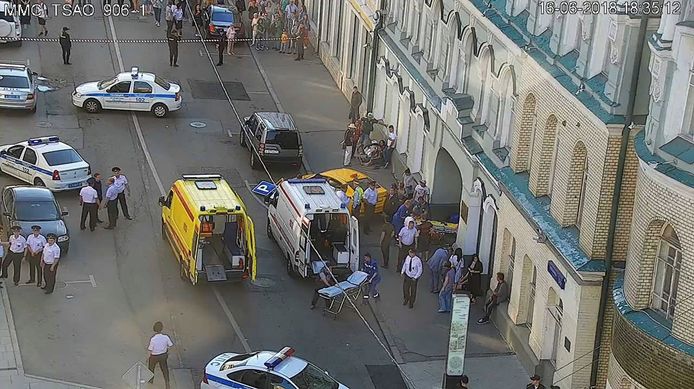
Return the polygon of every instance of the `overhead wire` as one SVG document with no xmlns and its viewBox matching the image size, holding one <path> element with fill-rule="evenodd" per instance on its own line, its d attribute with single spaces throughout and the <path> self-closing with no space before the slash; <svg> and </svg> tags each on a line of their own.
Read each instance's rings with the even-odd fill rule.
<svg viewBox="0 0 694 389">
<path fill-rule="evenodd" d="M 306 241 L 318 256 L 319 261 L 327 268 L 332 280 L 345 296 L 349 303 L 358 315 L 363 323 L 389 357 L 391 362 L 397 367 L 402 377 L 413 386 L 414 382 L 402 368 L 400 364 L 396 361 L 389 348 L 381 339 L 355 303 L 354 299 L 340 286 L 336 277 L 325 260 L 320 254 L 318 250 L 308 236 L 306 236 Z M 209 61 L 218 80 L 224 91 L 228 101 L 241 127 L 242 132 L 245 124 L 242 120 L 236 109 L 232 100 L 223 85 L 223 81 L 216 67 L 209 51 L 202 37 L 200 28 L 194 18 L 192 18 L 192 11 L 189 3 L 185 3 L 200 39 L 198 41 L 202 43 Z M 278 183 L 270 172 L 262 158 L 257 159 L 266 174 L 271 181 L 276 184 Z M 258 152 L 253 142 L 247 141 L 246 144 L 252 147 L 251 153 Z M 296 44 L 303 44 L 303 42 L 297 40 Z M 249 50 L 253 49 L 249 44 Z"/>
</svg>

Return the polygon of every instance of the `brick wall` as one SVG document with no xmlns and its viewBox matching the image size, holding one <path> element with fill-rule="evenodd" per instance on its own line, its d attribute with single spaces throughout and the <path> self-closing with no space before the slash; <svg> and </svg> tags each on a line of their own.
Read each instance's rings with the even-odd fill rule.
<svg viewBox="0 0 694 389">
<path fill-rule="evenodd" d="M 585 145 L 579 141 L 574 148 L 570 166 L 569 177 L 564 205 L 564 211 L 559 223 L 563 226 L 568 226 L 576 224 L 580 215 L 578 213 L 582 187 L 583 187 L 584 175 L 586 169 L 587 151 Z"/>
<path fill-rule="evenodd" d="M 513 156 L 511 163 L 512 168 L 516 173 L 528 170 L 528 161 L 530 153 L 530 145 L 535 120 L 536 100 L 532 92 L 524 97 L 520 120 L 515 120 L 513 124 L 514 138 L 511 147 L 511 153 Z"/>
<path fill-rule="evenodd" d="M 694 358 L 690 355 L 680 352 L 649 336 L 635 327 L 621 315 L 616 315 L 615 320 L 612 345 L 612 352 L 616 361 L 627 375 L 631 377 L 648 389 L 677 389 L 691 388 L 694 381 Z"/>
<path fill-rule="evenodd" d="M 665 224 L 670 224 L 677 234 L 682 248 L 682 261 L 677 294 L 680 298 L 679 305 L 676 306 L 672 329 L 672 336 L 694 345 L 694 299 L 686 297 L 694 295 L 694 190 L 664 176 L 646 165 L 640 167 L 638 172 L 631 237 L 627 255 L 627 263 L 625 277 L 625 291 L 629 304 L 636 309 L 644 309 L 650 305 L 655 262 L 661 233 Z"/>
<path fill-rule="evenodd" d="M 586 146 L 586 157 L 588 161 L 588 178 L 581 221 L 580 238 L 581 248 L 592 258 L 604 258 L 611 200 L 619 148 L 619 135 L 610 137 L 607 126 L 599 121 L 576 99 L 563 93 L 555 87 L 543 70 L 529 59 L 515 65 L 518 99 L 522 107 L 514 118 L 510 165 L 515 172 L 525 171 L 530 164 L 530 191 L 536 195 L 544 195 L 550 192 L 552 216 L 560 222 L 566 222 L 570 216 L 566 215 L 567 193 L 572 193 L 568 183 L 571 175 L 571 161 L 575 145 L 580 141 Z M 556 136 L 558 148 L 552 174 L 552 159 Z M 568 201 L 570 208 L 575 203 Z"/>
</svg>

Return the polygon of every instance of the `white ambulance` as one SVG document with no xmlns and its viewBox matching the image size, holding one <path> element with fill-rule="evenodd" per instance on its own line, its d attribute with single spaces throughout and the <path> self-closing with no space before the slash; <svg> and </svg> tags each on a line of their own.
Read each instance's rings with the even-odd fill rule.
<svg viewBox="0 0 694 389">
<path fill-rule="evenodd" d="M 265 199 L 268 205 L 267 235 L 277 242 L 285 257 L 288 274 L 304 277 L 311 277 L 319 271 L 322 266 L 321 258 L 335 271 L 341 268 L 350 272 L 357 271 L 359 266 L 359 233 L 358 222 L 341 202 L 332 186 L 324 179 L 290 179 L 279 182 L 275 191 Z"/>
</svg>

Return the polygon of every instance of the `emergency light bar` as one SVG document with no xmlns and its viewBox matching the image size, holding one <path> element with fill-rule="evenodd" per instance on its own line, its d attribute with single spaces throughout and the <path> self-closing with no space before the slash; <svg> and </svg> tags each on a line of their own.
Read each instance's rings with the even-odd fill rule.
<svg viewBox="0 0 694 389">
<path fill-rule="evenodd" d="M 57 136 L 47 136 L 49 137 L 32 138 L 28 140 L 28 144 L 33 146 L 36 145 L 44 144 L 53 143 L 59 142 L 59 137 Z"/>
<path fill-rule="evenodd" d="M 132 67 L 131 70 L 131 77 L 134 79 L 138 79 L 139 77 L 139 67 Z"/>
<path fill-rule="evenodd" d="M 327 181 L 326 179 L 322 178 L 314 178 L 310 179 L 288 179 L 287 182 L 292 184 L 296 184 L 315 183 L 317 184 L 322 183 L 326 183 Z"/>
<path fill-rule="evenodd" d="M 274 369 L 285 360 L 289 357 L 293 355 L 295 351 L 292 347 L 285 347 L 271 358 L 263 364 L 269 369 Z"/>
<path fill-rule="evenodd" d="M 220 179 L 223 177 L 219 174 L 183 174 L 182 177 L 183 180 L 207 180 Z"/>
</svg>

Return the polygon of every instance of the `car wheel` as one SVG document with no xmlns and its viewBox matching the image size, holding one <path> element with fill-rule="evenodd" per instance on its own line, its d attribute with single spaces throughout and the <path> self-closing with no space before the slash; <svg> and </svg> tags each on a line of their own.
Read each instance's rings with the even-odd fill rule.
<svg viewBox="0 0 694 389">
<path fill-rule="evenodd" d="M 34 181 L 34 186 L 43 187 L 45 187 L 46 186 L 44 182 L 44 181 L 39 178 L 35 178 Z"/>
<path fill-rule="evenodd" d="M 156 103 L 152 108 L 152 112 L 157 118 L 161 118 L 165 117 L 168 113 L 168 109 L 165 104 L 160 103 Z"/>
<path fill-rule="evenodd" d="M 275 238 L 272 232 L 271 226 L 270 223 L 270 219 L 268 219 L 267 222 L 267 236 L 273 241 L 275 241 Z"/>
<path fill-rule="evenodd" d="M 252 169 L 257 169 L 259 164 L 259 163 L 257 160 L 257 158 L 254 150 L 251 150 L 250 157 L 250 165 Z"/>
<path fill-rule="evenodd" d="M 101 111 L 102 107 L 99 101 L 91 98 L 86 100 L 83 104 L 83 108 L 89 113 L 97 113 Z"/>
<path fill-rule="evenodd" d="M 243 147 L 247 147 L 244 133 L 243 129 L 240 133 L 240 145 Z"/>
<path fill-rule="evenodd" d="M 291 261 L 289 255 L 287 255 L 286 258 L 286 270 L 288 275 L 293 278 L 296 277 L 296 273 L 297 274 Z"/>
<path fill-rule="evenodd" d="M 190 282 L 190 280 L 187 273 L 186 268 L 185 268 L 183 259 L 179 259 L 179 275 L 181 279 L 186 281 Z"/>
</svg>

